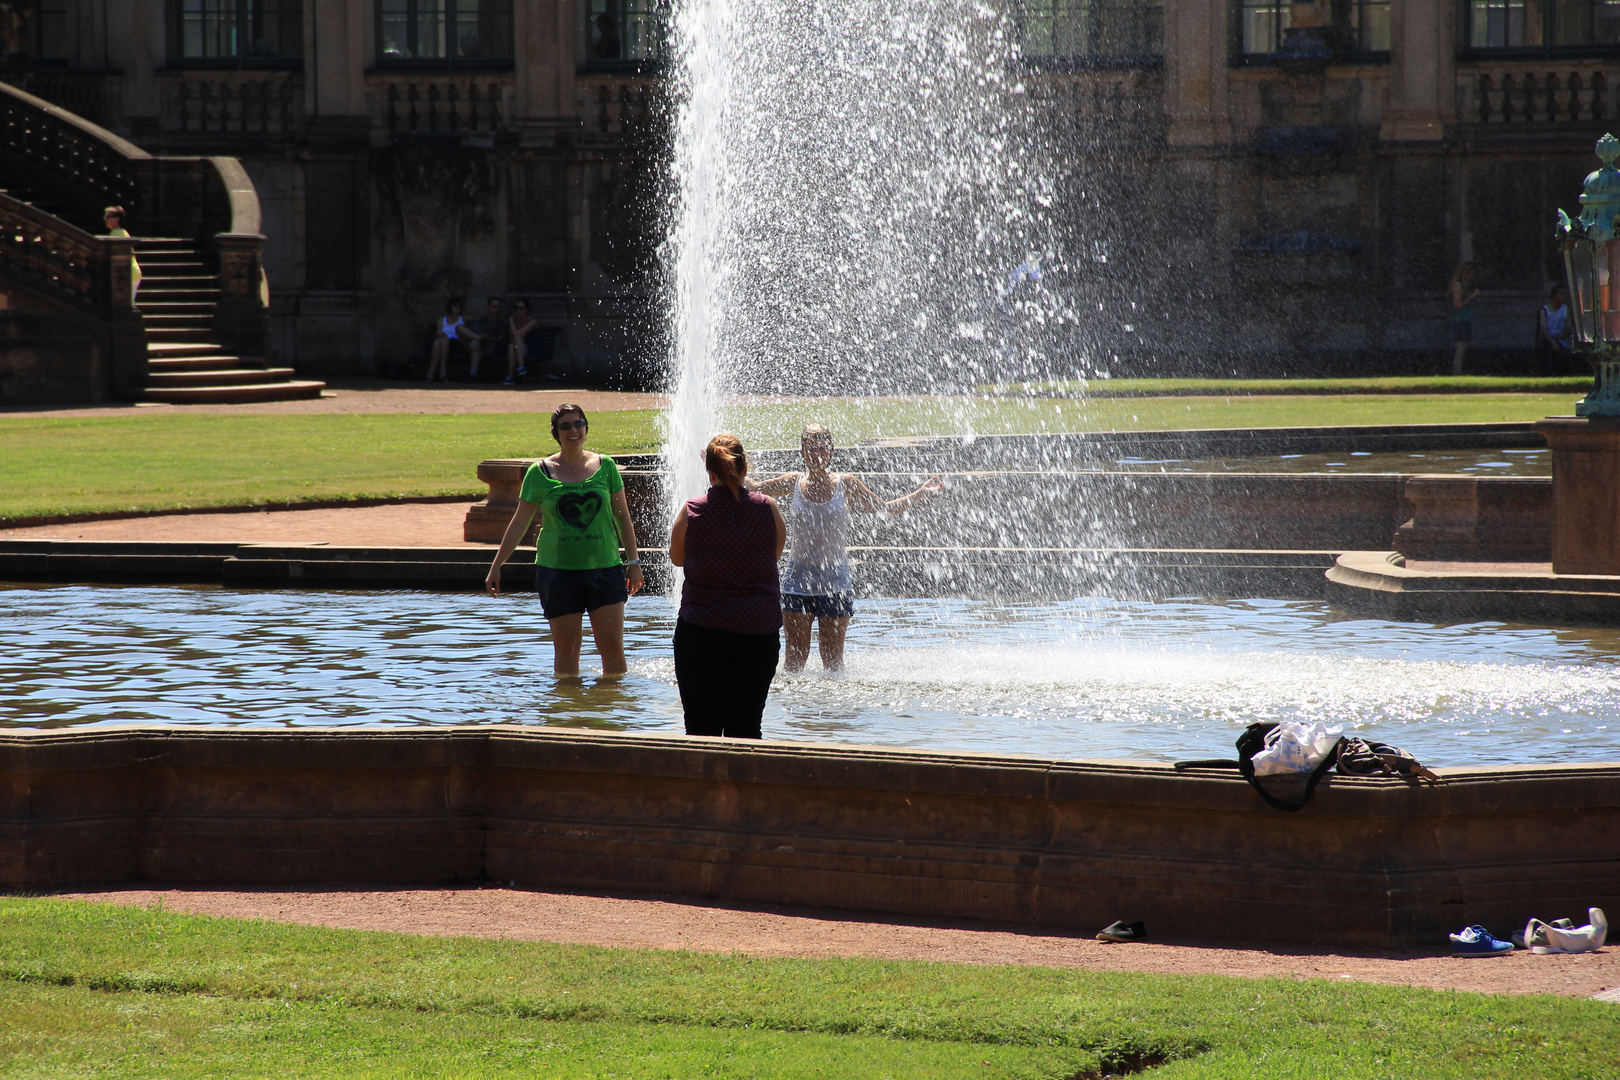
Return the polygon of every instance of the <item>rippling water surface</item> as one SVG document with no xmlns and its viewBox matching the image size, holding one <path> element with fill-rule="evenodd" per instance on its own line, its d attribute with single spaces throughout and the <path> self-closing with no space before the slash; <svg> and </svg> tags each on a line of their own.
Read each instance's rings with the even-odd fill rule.
<svg viewBox="0 0 1620 1080">
<path fill-rule="evenodd" d="M 1128 757 L 1165 760 L 1230 755 L 1237 731 L 1257 719 L 1321 719 L 1398 743 L 1434 765 L 1620 760 L 1620 634 L 1493 623 L 1441 626 L 1349 619 L 1323 603 L 1273 600 L 1122 602 L 1093 598 L 1028 604 L 964 600 L 864 600 L 851 627 L 847 675 L 778 675 L 764 719 L 768 738 L 1031 754 L 1063 758 Z M 0 587 L 0 728 L 73 727 L 132 723 L 379 727 L 513 723 L 679 732 L 680 712 L 668 648 L 673 613 L 663 597 L 632 600 L 627 626 L 631 673 L 621 681 L 596 679 L 588 642 L 584 680 L 559 682 L 550 675 L 550 646 L 536 599 L 418 592 L 351 593 L 66 587 Z"/>
</svg>

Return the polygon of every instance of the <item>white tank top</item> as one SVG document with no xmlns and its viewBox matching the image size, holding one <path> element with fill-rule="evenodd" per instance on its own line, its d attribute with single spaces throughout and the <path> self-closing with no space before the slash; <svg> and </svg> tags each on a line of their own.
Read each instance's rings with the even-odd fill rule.
<svg viewBox="0 0 1620 1080">
<path fill-rule="evenodd" d="M 781 577 L 781 592 L 798 595 L 825 596 L 852 591 L 852 582 L 846 543 L 851 515 L 845 499 L 841 478 L 834 478 L 831 496 L 825 503 L 812 502 L 805 497 L 802 476 L 796 482 L 790 508 L 789 549 L 787 566 Z"/>
</svg>

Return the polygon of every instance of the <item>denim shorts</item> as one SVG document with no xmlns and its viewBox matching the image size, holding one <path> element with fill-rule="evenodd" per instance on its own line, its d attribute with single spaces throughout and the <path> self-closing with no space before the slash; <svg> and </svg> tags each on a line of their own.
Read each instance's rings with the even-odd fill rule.
<svg viewBox="0 0 1620 1080">
<path fill-rule="evenodd" d="M 545 617 L 551 619 L 593 611 L 601 607 L 626 602 L 628 595 L 623 566 L 581 570 L 552 568 L 536 565 L 536 586 Z"/>
<path fill-rule="evenodd" d="M 806 614 L 818 618 L 846 618 L 852 616 L 854 609 L 853 592 L 842 592 L 829 595 L 807 595 L 783 593 L 781 599 L 783 612 Z"/>
</svg>

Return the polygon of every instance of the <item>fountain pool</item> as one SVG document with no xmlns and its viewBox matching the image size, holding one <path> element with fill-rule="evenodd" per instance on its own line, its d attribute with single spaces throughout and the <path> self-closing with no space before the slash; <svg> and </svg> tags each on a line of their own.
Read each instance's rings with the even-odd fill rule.
<svg viewBox="0 0 1620 1080">
<path fill-rule="evenodd" d="M 1024 602 L 953 599 L 866 599 L 850 629 L 850 670 L 842 677 L 778 674 L 764 719 L 767 737 L 797 741 L 1027 754 L 1064 759 L 1129 758 L 1158 760 L 1229 755 L 1236 733 L 1254 719 L 1320 719 L 1397 743 L 1436 766 L 1612 761 L 1620 728 L 1620 632 L 1491 623 L 1439 626 L 1349 618 L 1323 602 L 1256 599 L 1122 602 L 1096 598 Z M 631 603 L 627 631 L 632 672 L 621 682 L 554 680 L 538 603 L 531 598 L 400 592 L 293 593 L 206 588 L 57 586 L 0 588 L 0 730 L 142 724 L 389 728 L 504 723 L 679 733 L 681 717 L 668 648 L 673 614 L 661 598 Z"/>
</svg>

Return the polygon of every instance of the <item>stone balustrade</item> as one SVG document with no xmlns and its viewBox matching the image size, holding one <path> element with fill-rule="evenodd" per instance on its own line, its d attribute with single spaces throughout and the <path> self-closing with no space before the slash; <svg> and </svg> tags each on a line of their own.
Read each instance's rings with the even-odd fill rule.
<svg viewBox="0 0 1620 1080">
<path fill-rule="evenodd" d="M 493 135 L 512 119 L 513 75 L 507 74 L 430 75 L 415 73 L 395 76 L 376 74 L 367 77 L 373 127 L 388 133 L 425 133 L 471 135 Z"/>
<path fill-rule="evenodd" d="M 1457 78 L 1457 109 L 1463 124 L 1534 123 L 1545 124 L 1606 122 L 1620 118 L 1620 78 L 1612 68 L 1593 61 L 1471 64 L 1459 67 Z"/>
<path fill-rule="evenodd" d="M 305 87 L 301 72 L 187 72 L 161 78 L 161 127 L 167 132 L 201 135 L 289 137 L 297 134 L 305 118 Z"/>
<path fill-rule="evenodd" d="M 103 202 L 126 204 L 134 202 L 139 188 L 134 162 L 150 157 L 137 147 L 38 97 L 6 85 L 0 93 L 0 150 L 33 166 L 48 168 L 55 182 L 51 189 L 64 196 L 91 195 Z"/>
<path fill-rule="evenodd" d="M 120 75 L 101 70 L 53 69 L 16 70 L 0 73 L 0 80 L 41 98 L 95 124 L 110 127 L 122 124 L 124 116 L 124 80 Z"/>
<path fill-rule="evenodd" d="M 105 268 L 97 238 L 24 202 L 0 192 L 0 261 L 9 271 L 24 275 L 49 291 L 66 295 L 93 306 L 104 289 L 98 288 L 98 279 Z M 128 305 L 128 254 L 125 250 L 125 305 Z"/>
<path fill-rule="evenodd" d="M 597 135 L 644 135 L 652 133 L 659 125 L 663 114 L 661 81 L 648 76 L 591 74 L 581 78 L 579 85 L 580 112 L 586 132 Z"/>
<path fill-rule="evenodd" d="M 1112 70 L 1032 71 L 1022 75 L 1031 108 L 1043 129 L 1072 132 L 1098 147 L 1120 147 L 1163 144 L 1170 121 L 1164 102 L 1164 79 L 1162 70 Z"/>
</svg>

